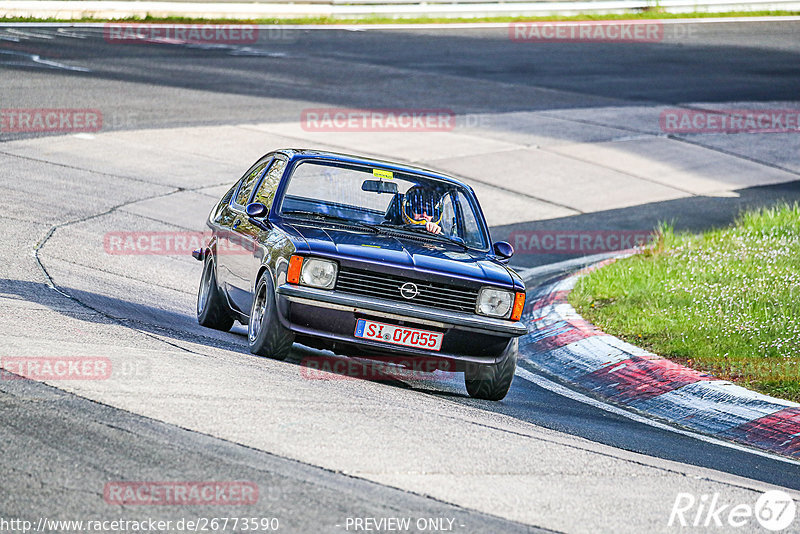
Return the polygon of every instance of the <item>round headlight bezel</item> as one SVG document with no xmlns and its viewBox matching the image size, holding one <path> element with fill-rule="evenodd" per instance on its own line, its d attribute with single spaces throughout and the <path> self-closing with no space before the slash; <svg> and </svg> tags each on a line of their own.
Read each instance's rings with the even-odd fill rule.
<svg viewBox="0 0 800 534">
<path fill-rule="evenodd" d="M 485 287 L 480 290 L 476 304 L 475 310 L 477 314 L 495 318 L 506 319 L 510 317 L 513 309 L 515 295 L 512 291 L 494 287 Z M 504 301 L 505 311 L 502 313 L 493 313 L 485 309 L 484 304 L 488 304 L 487 301 L 492 298 Z M 496 304 L 494 307 L 497 308 Z"/>
<path fill-rule="evenodd" d="M 320 289 L 333 289 L 336 282 L 338 271 L 338 266 L 336 262 L 330 260 L 309 257 L 304 259 L 299 278 L 299 283 L 304 286 Z M 321 275 L 320 269 L 326 270 L 326 275 L 320 280 Z"/>
</svg>

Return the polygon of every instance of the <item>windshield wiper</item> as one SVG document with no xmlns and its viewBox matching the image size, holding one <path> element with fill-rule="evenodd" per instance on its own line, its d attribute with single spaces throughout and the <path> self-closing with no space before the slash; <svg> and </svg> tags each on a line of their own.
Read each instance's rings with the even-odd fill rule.
<svg viewBox="0 0 800 534">
<path fill-rule="evenodd" d="M 448 242 L 461 246 L 465 250 L 470 250 L 470 248 L 464 241 L 461 237 L 455 236 L 451 236 L 449 237 L 445 235 L 441 234 L 429 234 L 435 238 L 439 238 Z"/>
<path fill-rule="evenodd" d="M 358 221 L 339 216 L 315 212 L 300 210 L 291 210 L 282 212 L 287 215 L 302 215 L 302 216 L 320 220 L 327 220 L 339 222 L 344 225 L 354 226 L 371 230 L 377 233 L 380 233 L 380 229 L 375 225 L 361 221 Z"/>
<path fill-rule="evenodd" d="M 443 234 L 435 234 L 428 231 L 421 226 L 411 226 L 389 225 L 392 229 L 396 229 L 432 238 L 441 240 L 461 246 L 465 250 L 470 250 L 470 248 L 461 237 L 455 236 L 449 237 Z"/>
</svg>

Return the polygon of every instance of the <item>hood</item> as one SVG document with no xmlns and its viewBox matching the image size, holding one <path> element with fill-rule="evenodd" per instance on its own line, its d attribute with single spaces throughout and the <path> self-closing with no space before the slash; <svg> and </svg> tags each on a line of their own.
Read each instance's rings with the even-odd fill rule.
<svg viewBox="0 0 800 534">
<path fill-rule="evenodd" d="M 472 279 L 476 281 L 509 287 L 514 285 L 511 275 L 504 266 L 487 258 L 487 253 L 467 250 L 455 244 L 444 243 L 437 240 L 427 240 L 403 237 L 399 235 L 387 235 L 353 229 L 336 228 L 299 224 L 295 224 L 289 226 L 297 235 L 305 240 L 305 246 L 299 246 L 298 251 L 335 258 L 393 265 L 403 269 L 425 271 Z"/>
</svg>

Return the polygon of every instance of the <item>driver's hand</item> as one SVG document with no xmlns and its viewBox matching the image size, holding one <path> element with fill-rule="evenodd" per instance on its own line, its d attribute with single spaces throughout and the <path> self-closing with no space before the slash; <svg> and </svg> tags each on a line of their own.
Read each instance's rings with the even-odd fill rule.
<svg viewBox="0 0 800 534">
<path fill-rule="evenodd" d="M 427 222 L 425 227 L 428 232 L 435 234 L 439 234 L 443 233 L 441 228 L 438 224 L 431 222 Z"/>
</svg>

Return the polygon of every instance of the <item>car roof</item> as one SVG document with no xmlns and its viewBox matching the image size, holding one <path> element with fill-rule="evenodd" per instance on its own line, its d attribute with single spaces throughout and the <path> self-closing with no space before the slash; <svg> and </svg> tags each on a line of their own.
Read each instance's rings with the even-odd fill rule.
<svg viewBox="0 0 800 534">
<path fill-rule="evenodd" d="M 291 162 L 302 160 L 316 160 L 360 164 L 377 167 L 424 176 L 440 180 L 461 186 L 471 191 L 473 190 L 469 185 L 453 177 L 426 169 L 404 164 L 382 160 L 333 152 L 309 149 L 280 149 L 273 152 L 283 154 L 289 158 Z"/>
</svg>

